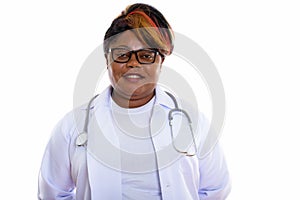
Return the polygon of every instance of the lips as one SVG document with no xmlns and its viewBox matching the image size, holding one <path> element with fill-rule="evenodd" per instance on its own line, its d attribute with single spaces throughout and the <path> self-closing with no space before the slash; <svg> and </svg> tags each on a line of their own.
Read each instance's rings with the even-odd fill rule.
<svg viewBox="0 0 300 200">
<path fill-rule="evenodd" d="M 141 75 L 136 73 L 128 73 L 122 76 L 127 79 L 142 79 L 145 77 Z"/>
<path fill-rule="evenodd" d="M 127 81 L 129 82 L 127 83 L 133 83 L 135 84 L 139 82 L 145 78 L 145 77 L 138 73 L 127 73 L 123 75 L 123 78 Z"/>
</svg>

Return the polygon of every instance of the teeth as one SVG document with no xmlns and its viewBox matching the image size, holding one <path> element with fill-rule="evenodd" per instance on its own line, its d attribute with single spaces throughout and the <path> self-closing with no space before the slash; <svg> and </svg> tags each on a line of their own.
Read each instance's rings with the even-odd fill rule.
<svg viewBox="0 0 300 200">
<path fill-rule="evenodd" d="M 136 78 L 141 78 L 141 76 L 137 75 L 128 75 L 125 77 L 129 78 L 138 79 Z"/>
</svg>

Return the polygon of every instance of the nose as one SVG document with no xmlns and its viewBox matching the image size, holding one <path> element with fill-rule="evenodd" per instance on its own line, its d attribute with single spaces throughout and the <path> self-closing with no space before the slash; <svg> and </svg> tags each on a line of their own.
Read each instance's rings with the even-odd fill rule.
<svg viewBox="0 0 300 200">
<path fill-rule="evenodd" d="M 131 56 L 131 57 L 127 63 L 127 66 L 131 68 L 135 67 L 139 67 L 140 64 L 137 59 L 137 55 L 136 52 L 133 52 Z"/>
</svg>

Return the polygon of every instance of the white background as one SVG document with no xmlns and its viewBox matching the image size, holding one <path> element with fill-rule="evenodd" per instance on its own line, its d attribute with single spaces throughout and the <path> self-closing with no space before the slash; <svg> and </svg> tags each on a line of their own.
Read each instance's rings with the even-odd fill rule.
<svg viewBox="0 0 300 200">
<path fill-rule="evenodd" d="M 226 95 L 226 119 L 221 138 L 231 174 L 233 188 L 228 200 L 277 199 L 299 199 L 300 161 L 299 129 L 300 97 L 299 93 L 300 43 L 299 31 L 300 7 L 296 1 L 289 0 L 281 1 L 272 0 L 186 1 L 159 1 L 153 0 L 147 2 L 162 11 L 174 30 L 192 39 L 204 48 L 214 62 L 222 78 Z M 1 199 L 36 199 L 38 173 L 43 152 L 53 127 L 62 116 L 72 108 L 74 84 L 82 63 L 95 48 L 102 43 L 104 33 L 112 21 L 126 6 L 134 1 L 72 1 L 26 1 L 0 1 L 0 40 L 1 144 L 0 148 L 1 168 L 0 173 Z"/>
</svg>

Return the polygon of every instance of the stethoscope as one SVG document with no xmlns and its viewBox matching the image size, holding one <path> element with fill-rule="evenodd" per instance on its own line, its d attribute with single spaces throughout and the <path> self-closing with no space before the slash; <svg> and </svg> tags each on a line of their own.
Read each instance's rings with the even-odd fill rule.
<svg viewBox="0 0 300 200">
<path fill-rule="evenodd" d="M 179 108 L 178 105 L 176 98 L 170 93 L 166 91 L 165 91 L 172 100 L 174 104 L 175 108 L 171 109 L 168 114 L 168 117 L 171 135 L 172 143 L 173 148 L 179 153 L 181 153 L 187 156 L 193 156 L 197 154 L 197 149 L 194 132 L 193 133 L 192 123 L 191 119 L 188 114 L 185 110 Z M 174 118 L 174 114 L 179 114 L 177 113 L 182 114 L 186 117 L 188 124 L 191 136 L 192 136 L 193 147 L 194 151 L 190 153 L 186 151 L 179 150 L 176 146 L 174 141 L 173 124 L 172 122 Z M 87 144 L 88 138 L 88 127 L 90 116 L 89 118 L 92 102 L 100 95 L 98 94 L 97 94 L 89 101 L 87 106 L 85 120 L 83 130 L 78 136 L 76 140 L 76 145 L 79 146 L 84 146 Z"/>
</svg>

